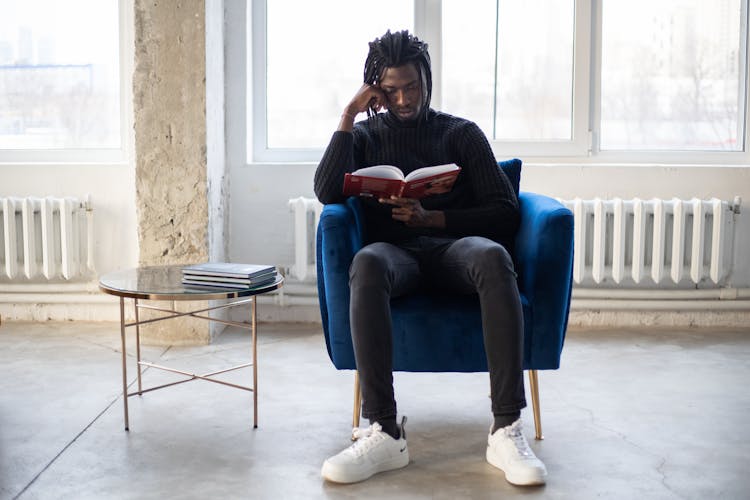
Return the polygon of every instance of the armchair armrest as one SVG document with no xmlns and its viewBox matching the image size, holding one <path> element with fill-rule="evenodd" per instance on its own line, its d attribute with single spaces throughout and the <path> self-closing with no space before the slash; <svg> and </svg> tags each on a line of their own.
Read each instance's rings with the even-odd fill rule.
<svg viewBox="0 0 750 500">
<path fill-rule="evenodd" d="M 335 365 L 340 366 L 336 361 L 337 350 L 331 348 L 331 344 L 343 343 L 351 345 L 351 339 L 349 333 L 349 268 L 355 254 L 363 245 L 363 226 L 359 200 L 350 197 L 346 203 L 325 205 L 322 211 L 317 229 L 316 250 L 317 283 L 322 322 L 328 351 Z"/>
<path fill-rule="evenodd" d="M 515 242 L 515 260 L 519 286 L 521 292 L 529 302 L 534 316 L 533 328 L 531 342 L 550 342 L 552 338 L 556 338 L 561 349 L 565 334 L 570 304 L 572 280 L 573 250 L 573 213 L 557 201 L 547 196 L 522 191 L 519 196 L 521 215 L 521 223 Z M 544 350 L 531 348 L 533 352 Z"/>
</svg>

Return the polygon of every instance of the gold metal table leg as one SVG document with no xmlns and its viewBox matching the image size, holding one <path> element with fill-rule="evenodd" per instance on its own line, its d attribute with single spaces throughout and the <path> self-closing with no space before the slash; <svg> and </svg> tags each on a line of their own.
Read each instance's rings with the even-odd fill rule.
<svg viewBox="0 0 750 500">
<path fill-rule="evenodd" d="M 142 372 L 141 361 L 140 338 L 139 308 L 139 307 L 137 298 L 134 298 L 134 311 L 135 315 L 136 337 L 137 370 L 138 392 L 139 395 L 142 395 Z"/>
<path fill-rule="evenodd" d="M 120 311 L 121 333 L 122 355 L 122 376 L 123 394 L 124 412 L 125 430 L 129 431 L 128 404 L 127 382 L 126 351 L 125 324 L 124 301 L 124 297 L 120 297 Z"/>
<path fill-rule="evenodd" d="M 252 339 L 253 385 L 253 400 L 254 414 L 253 427 L 258 428 L 258 391 L 257 368 L 257 314 L 256 304 L 257 302 L 257 297 L 253 297 L 251 308 L 251 321 Z"/>
<path fill-rule="evenodd" d="M 120 311 L 122 354 L 122 368 L 125 429 L 129 431 L 128 397 L 194 380 L 205 380 L 253 392 L 253 428 L 258 428 L 258 398 L 257 393 L 258 381 L 257 358 L 257 297 L 253 297 L 222 306 L 206 309 L 210 310 L 236 306 L 250 303 L 250 327 L 245 323 L 234 322 L 200 315 L 196 312 L 178 313 L 173 309 L 164 309 L 152 306 L 139 304 L 138 299 L 134 297 L 135 321 L 131 323 L 125 323 L 125 297 L 120 297 Z M 236 326 L 251 330 L 252 338 L 252 362 L 203 375 L 194 374 L 142 361 L 140 345 L 140 325 L 188 315 L 194 317 Z M 126 327 L 136 326 L 136 346 L 138 385 L 138 392 L 128 393 L 127 370 Z M 142 370 L 144 366 L 173 372 L 188 376 L 187 379 L 144 389 L 142 385 Z M 253 387 L 247 387 L 211 378 L 214 375 L 246 367 L 252 366 L 253 370 Z M 139 315 L 139 308 L 153 309 L 171 314 L 169 316 L 149 319 L 141 321 Z"/>
</svg>

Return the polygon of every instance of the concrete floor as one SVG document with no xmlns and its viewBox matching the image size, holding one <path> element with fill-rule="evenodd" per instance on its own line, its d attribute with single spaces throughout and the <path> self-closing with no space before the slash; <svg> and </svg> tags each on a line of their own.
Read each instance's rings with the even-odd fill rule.
<svg viewBox="0 0 750 500">
<path fill-rule="evenodd" d="M 502 473 L 484 462 L 485 437 L 490 421 L 486 374 L 396 374 L 396 388 L 401 412 L 407 415 L 411 463 L 406 469 L 382 474 L 360 484 L 346 486 L 324 483 L 318 474 L 323 460 L 349 444 L 352 373 L 335 371 L 328 360 L 319 327 L 288 324 L 260 324 L 259 366 L 260 428 L 253 430 L 251 394 L 201 380 L 130 398 L 130 432 L 124 431 L 118 325 L 109 323 L 4 323 L 0 327 L 0 497 L 25 499 L 188 498 L 307 499 L 311 498 L 476 499 L 513 497 L 538 498 L 695 498 L 750 498 L 750 390 L 750 331 L 570 331 L 559 371 L 539 373 L 545 441 L 533 441 L 531 410 L 525 410 L 526 434 L 550 473 L 547 486 L 528 489 L 508 485 Z M 228 330 L 211 347 L 145 348 L 144 358 L 202 373 L 247 360 L 249 344 L 247 333 Z M 152 369 L 145 371 L 145 385 L 174 379 L 173 375 Z M 240 382 L 250 376 L 249 369 L 223 376 Z M 130 356 L 129 379 L 134 380 L 134 361 Z"/>
</svg>

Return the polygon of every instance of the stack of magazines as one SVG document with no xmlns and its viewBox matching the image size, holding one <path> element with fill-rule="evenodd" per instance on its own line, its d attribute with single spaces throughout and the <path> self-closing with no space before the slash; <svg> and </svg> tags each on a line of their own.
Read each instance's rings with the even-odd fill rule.
<svg viewBox="0 0 750 500">
<path fill-rule="evenodd" d="M 266 284 L 274 282 L 277 276 L 276 267 L 271 265 L 228 263 L 218 263 L 210 262 L 183 267 L 182 284 L 193 287 L 213 287 L 243 289 L 254 288 Z"/>
</svg>

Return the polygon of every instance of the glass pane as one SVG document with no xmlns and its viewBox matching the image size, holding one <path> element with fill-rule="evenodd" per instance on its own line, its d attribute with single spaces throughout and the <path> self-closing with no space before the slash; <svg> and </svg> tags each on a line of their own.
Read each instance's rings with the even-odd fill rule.
<svg viewBox="0 0 750 500">
<path fill-rule="evenodd" d="M 0 0 L 0 122 L 0 149 L 120 148 L 120 102 L 118 1 L 114 0 L 71 0 L 63 2 L 55 0 L 30 0 L 24 1 Z"/>
<path fill-rule="evenodd" d="M 603 6 L 602 57 L 601 150 L 742 150 L 742 122 L 741 75 L 746 69 L 741 62 L 747 56 L 741 52 L 740 35 L 741 17 L 740 0 L 659 0 L 608 0 Z"/>
<path fill-rule="evenodd" d="M 326 146 L 338 123 L 341 112 L 362 84 L 364 65 L 368 50 L 368 43 L 388 30 L 413 30 L 413 4 L 402 0 L 381 0 L 375 4 L 360 0 L 329 0 L 313 2 L 308 0 L 276 0 L 268 2 L 267 51 L 267 119 L 269 148 L 322 148 Z"/>
<path fill-rule="evenodd" d="M 572 136 L 572 104 L 574 48 L 574 0 L 487 0 L 473 2 L 470 9 L 463 0 L 445 0 L 443 6 L 444 37 L 443 42 L 444 110 L 476 121 L 490 137 L 500 140 L 541 141 L 570 140 Z"/>
<path fill-rule="evenodd" d="M 442 13 L 443 23 L 443 35 L 442 48 L 443 54 L 442 103 L 433 103 L 433 107 L 439 108 L 444 111 L 474 121 L 488 136 L 492 138 L 493 124 L 493 116 L 495 61 L 495 45 L 497 4 L 496 0 L 477 0 L 471 4 L 472 8 L 466 8 L 466 0 L 444 0 Z"/>
</svg>

